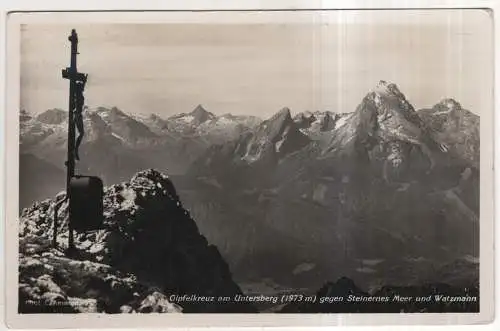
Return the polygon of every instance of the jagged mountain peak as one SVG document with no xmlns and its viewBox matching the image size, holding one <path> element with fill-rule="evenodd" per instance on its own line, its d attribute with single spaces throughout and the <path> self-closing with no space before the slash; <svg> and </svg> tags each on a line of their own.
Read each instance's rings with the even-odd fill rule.
<svg viewBox="0 0 500 331">
<path fill-rule="evenodd" d="M 218 160 L 228 160 L 229 164 L 242 165 L 246 166 L 250 164 L 257 165 L 261 165 L 279 162 L 283 157 L 301 149 L 311 141 L 306 135 L 302 133 L 292 119 L 289 107 L 284 107 L 272 116 L 261 122 L 257 117 L 250 118 L 251 127 L 242 134 L 237 140 L 226 143 L 228 144 L 214 146 L 192 167 L 201 173 L 218 166 Z"/>
<path fill-rule="evenodd" d="M 275 114 L 270 118 L 270 120 L 274 120 L 278 118 L 287 119 L 291 120 L 292 119 L 290 110 L 288 107 L 284 107 L 281 109 Z"/>
<path fill-rule="evenodd" d="M 181 128 L 174 128 L 175 131 L 182 131 L 186 129 L 189 131 L 193 129 L 193 127 L 199 126 L 201 124 L 214 119 L 217 117 L 213 113 L 209 112 L 200 104 L 192 111 L 188 113 L 182 113 L 174 115 L 168 118 L 168 120 L 175 122 L 174 126 L 181 125 Z M 187 125 L 187 128 L 183 127 Z"/>
<path fill-rule="evenodd" d="M 305 129 L 310 127 L 312 123 L 316 121 L 316 118 L 312 112 L 306 111 L 308 112 L 304 112 L 296 114 L 293 119 L 297 126 L 302 129 Z"/>
<path fill-rule="evenodd" d="M 164 118 L 160 115 L 156 113 L 139 113 L 137 114 L 132 114 L 132 118 L 139 121 L 140 122 L 148 122 L 150 123 L 161 122 L 165 121 L 165 118 Z"/>
<path fill-rule="evenodd" d="M 216 117 L 220 119 L 237 120 L 242 120 L 258 121 L 263 121 L 258 117 L 250 115 L 235 115 L 230 113 L 226 113 Z"/>
<path fill-rule="evenodd" d="M 279 157 L 300 149 L 310 142 L 309 138 L 301 132 L 291 117 L 291 113 L 289 107 L 284 107 L 270 118 L 259 125 L 249 141 L 246 145 L 245 152 L 243 159 L 249 162 L 254 162 L 265 158 L 271 155 Z"/>
<path fill-rule="evenodd" d="M 94 110 L 100 115 L 106 117 L 106 116 L 119 117 L 129 117 L 127 114 L 115 106 L 114 106 L 110 108 L 102 107 L 98 107 Z"/>
<path fill-rule="evenodd" d="M 445 98 L 438 103 L 433 107 L 436 111 L 449 112 L 457 111 L 462 110 L 462 106 L 459 102 L 452 98 Z"/>
<path fill-rule="evenodd" d="M 111 129 L 109 126 L 98 113 L 94 112 L 84 112 L 84 123 L 86 130 L 86 140 L 96 140 L 100 138 L 105 134 L 111 134 Z"/>
<path fill-rule="evenodd" d="M 38 121 L 42 123 L 55 125 L 60 124 L 64 121 L 66 121 L 68 117 L 68 112 L 58 108 L 52 108 L 54 109 L 49 109 L 39 114 L 36 118 Z"/>
<path fill-rule="evenodd" d="M 198 124 L 200 124 L 207 121 L 207 120 L 214 119 L 215 115 L 212 113 L 208 111 L 200 104 L 192 111 L 192 112 L 188 114 L 194 117 L 193 123 L 194 121 Z"/>
<path fill-rule="evenodd" d="M 386 109 L 396 110 L 403 111 L 407 113 L 411 113 L 415 111 L 413 107 L 408 101 L 405 96 L 400 90 L 396 84 L 382 80 L 366 95 L 365 100 L 371 101 L 375 106 L 378 112 L 382 111 Z"/>
<path fill-rule="evenodd" d="M 148 118 L 152 120 L 162 120 L 162 117 L 157 114 L 153 113 L 152 113 L 148 115 Z"/>
<path fill-rule="evenodd" d="M 304 129 L 308 131 L 316 133 L 321 132 L 329 131 L 335 129 L 336 123 L 341 116 L 338 114 L 333 113 L 329 111 L 317 111 L 313 112 L 309 111 L 307 111 L 296 114 L 293 119 L 296 124 L 300 129 Z"/>
<path fill-rule="evenodd" d="M 288 127 L 288 130 L 293 129 L 298 129 L 295 124 L 291 116 L 291 112 L 288 107 L 284 107 L 268 119 L 261 123 L 261 131 L 265 132 L 266 134 L 271 137 L 279 135 Z"/>
<path fill-rule="evenodd" d="M 305 112 L 300 112 L 296 114 L 293 118 L 295 122 L 296 122 L 309 119 L 315 119 L 315 113 L 314 113 L 310 111 L 303 111 Z M 316 113 L 318 113 L 317 111 Z"/>
<path fill-rule="evenodd" d="M 149 127 L 135 118 L 135 116 L 127 114 L 116 107 L 108 108 L 102 107 L 98 107 L 95 111 L 110 127 L 116 137 L 127 143 L 137 142 L 143 139 L 156 137 L 155 133 L 151 131 Z"/>
<path fill-rule="evenodd" d="M 150 119 L 160 121 L 166 121 L 168 117 L 164 114 L 152 113 L 150 113 L 148 117 Z"/>
<path fill-rule="evenodd" d="M 466 109 L 457 101 L 451 98 L 447 98 L 442 100 L 431 108 L 425 109 L 420 109 L 418 112 L 419 116 L 434 133 L 441 142 L 446 145 L 450 153 L 460 159 L 465 160 L 475 167 L 479 167 L 479 144 L 480 132 L 479 128 L 480 120 L 479 116 Z"/>
<path fill-rule="evenodd" d="M 32 119 L 33 117 L 33 115 L 26 110 L 25 109 L 21 109 L 19 117 L 21 123 L 22 122 L 26 122 Z"/>
<path fill-rule="evenodd" d="M 291 125 L 295 126 L 294 122 L 292 118 L 290 109 L 288 107 L 284 107 L 268 119 L 263 122 L 262 125 L 267 128 L 274 128 L 274 129 L 270 131 L 280 130 L 286 126 Z"/>
<path fill-rule="evenodd" d="M 194 114 L 199 114 L 210 113 L 202 106 L 204 105 L 198 104 L 195 108 L 191 113 L 191 114 L 196 115 Z"/>
<path fill-rule="evenodd" d="M 400 90 L 396 84 L 381 80 L 366 96 L 363 100 L 361 109 L 364 111 L 369 111 L 376 112 L 378 122 L 392 122 L 398 118 L 401 120 L 405 120 L 415 126 L 420 127 L 422 126 L 422 122 L 414 108 L 403 93 Z"/>
<path fill-rule="evenodd" d="M 446 162 L 446 156 L 447 146 L 438 142 L 429 130 L 428 125 L 423 121 L 405 96 L 395 84 L 384 81 L 380 81 L 375 88 L 368 93 L 351 116 L 346 119 L 346 124 L 337 129 L 327 150 L 328 154 L 335 155 L 348 152 L 364 158 L 367 163 L 371 159 L 384 160 L 384 177 L 387 181 L 394 180 L 401 180 L 411 173 L 410 167 L 416 168 L 416 163 L 412 161 L 412 156 L 417 154 L 422 161 L 419 169 L 423 172 L 429 172 L 433 170 L 437 162 Z"/>
<path fill-rule="evenodd" d="M 372 91 L 379 94 L 384 95 L 391 96 L 404 97 L 398 87 L 395 83 L 388 82 L 384 80 L 380 80 Z"/>
</svg>

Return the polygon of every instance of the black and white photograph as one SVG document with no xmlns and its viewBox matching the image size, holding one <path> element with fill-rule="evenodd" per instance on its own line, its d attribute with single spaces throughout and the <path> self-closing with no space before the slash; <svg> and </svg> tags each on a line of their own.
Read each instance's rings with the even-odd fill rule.
<svg viewBox="0 0 500 331">
<path fill-rule="evenodd" d="M 161 22 L 38 22 L 19 24 L 19 95 L 17 114 L 19 132 L 17 310 L 17 314 L 130 314 L 163 313 L 328 314 L 480 313 L 480 256 L 481 238 L 482 225 L 492 229 L 492 217 L 481 214 L 483 204 L 492 207 L 492 192 L 482 190 L 483 176 L 493 176 L 491 160 L 489 135 L 493 108 L 493 19 L 488 9 L 413 10 L 366 10 L 282 12 L 241 12 L 236 20 L 165 20 Z"/>
</svg>

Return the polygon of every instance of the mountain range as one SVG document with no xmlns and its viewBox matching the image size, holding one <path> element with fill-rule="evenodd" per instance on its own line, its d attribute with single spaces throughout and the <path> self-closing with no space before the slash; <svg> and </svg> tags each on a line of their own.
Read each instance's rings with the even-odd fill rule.
<svg viewBox="0 0 500 331">
<path fill-rule="evenodd" d="M 416 110 L 394 83 L 380 81 L 361 101 L 353 112 L 304 112 L 293 115 L 286 107 L 264 121 L 252 116 L 216 115 L 199 106 L 191 112 L 168 117 L 130 115 L 116 108 L 98 108 L 87 111 L 85 117 L 86 136 L 82 145 L 81 160 L 77 165 L 78 172 L 101 176 L 107 185 L 122 182 L 143 168 L 155 168 L 169 173 L 186 208 L 193 216 L 201 232 L 220 249 L 242 290 L 251 291 L 255 283 L 268 278 L 283 288 L 319 288 L 326 280 L 346 275 L 367 289 L 390 280 L 395 285 L 418 284 L 429 271 L 451 263 L 465 266 L 463 275 L 447 275 L 449 282 L 461 282 L 474 276 L 468 269 L 476 270 L 479 250 L 479 116 L 465 109 L 456 100 L 444 99 L 431 108 Z M 60 191 L 67 137 L 64 111 L 53 109 L 36 116 L 21 112 L 21 208 Z"/>
<path fill-rule="evenodd" d="M 205 110 L 201 105 L 190 113 L 178 115 L 165 119 L 153 114 L 145 116 L 127 114 L 115 107 L 111 108 L 98 107 L 84 112 L 85 135 L 80 150 L 81 162 L 77 162 L 76 172 L 80 174 L 93 174 L 101 177 L 106 184 L 118 183 L 128 178 L 138 171 L 151 167 L 166 171 L 170 174 L 184 174 L 190 163 L 199 157 L 212 144 L 228 141 L 258 124 L 260 120 L 252 116 L 236 116 L 228 115 L 216 116 Z M 20 141 L 21 169 L 27 168 L 27 172 L 21 171 L 20 206 L 25 207 L 34 201 L 48 197 L 60 191 L 64 186 L 59 184 L 64 176 L 64 165 L 67 149 L 67 112 L 60 109 L 50 109 L 36 116 L 24 111 L 20 113 Z M 45 191 L 33 192 L 33 187 L 42 187 Z"/>
<path fill-rule="evenodd" d="M 479 170 L 476 161 L 479 157 L 479 117 L 459 107 L 451 108 L 451 115 L 461 119 L 439 127 L 434 124 L 448 100 L 438 103 L 433 109 L 416 111 L 394 84 L 381 81 L 361 102 L 354 112 L 333 116 L 328 113 L 321 114 L 331 126 L 313 125 L 321 117 L 313 114 L 316 120 L 305 121 L 311 114 L 300 114 L 293 119 L 288 109 L 283 109 L 255 130 L 230 143 L 211 147 L 190 169 L 191 178 L 201 178 L 203 182 L 184 193 L 185 200 L 206 235 L 221 248 L 237 274 L 259 269 L 268 276 L 294 286 L 303 286 L 317 279 L 319 285 L 322 275 L 349 276 L 365 287 L 389 278 L 388 270 L 404 265 L 398 277 L 403 284 L 416 281 L 415 264 L 443 263 L 478 255 L 479 203 Z M 294 273 L 302 265 L 308 265 L 307 271 Z M 470 154 L 463 155 L 462 150 L 469 150 Z"/>
</svg>

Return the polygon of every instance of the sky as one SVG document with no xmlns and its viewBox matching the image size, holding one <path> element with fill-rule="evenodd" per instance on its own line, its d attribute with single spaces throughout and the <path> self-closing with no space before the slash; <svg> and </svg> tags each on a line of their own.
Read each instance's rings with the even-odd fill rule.
<svg viewBox="0 0 500 331">
<path fill-rule="evenodd" d="M 148 23 L 93 23 L 83 20 L 74 24 L 53 21 L 23 25 L 21 29 L 21 109 L 36 113 L 52 108 L 67 108 L 68 81 L 61 78 L 61 69 L 69 65 L 70 48 L 67 37 L 73 27 L 79 35 L 78 69 L 90 75 L 85 94 L 88 107 L 115 106 L 129 113 L 155 113 L 165 117 L 192 110 L 199 104 L 215 114 L 246 114 L 267 118 L 285 106 L 294 112 L 315 111 L 351 112 L 380 79 L 396 83 L 416 109 L 430 107 L 446 97 L 454 98 L 466 108 L 478 114 L 492 110 L 493 64 L 492 21 L 488 12 L 477 10 L 453 10 L 413 11 L 394 10 L 390 11 L 315 12 L 260 13 L 241 13 L 219 19 L 215 16 L 197 19 L 196 14 Z"/>
</svg>

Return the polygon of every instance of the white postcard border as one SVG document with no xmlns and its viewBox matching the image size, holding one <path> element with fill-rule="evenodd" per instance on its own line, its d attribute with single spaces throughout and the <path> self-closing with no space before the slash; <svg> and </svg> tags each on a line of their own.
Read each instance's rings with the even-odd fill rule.
<svg viewBox="0 0 500 331">
<path fill-rule="evenodd" d="M 167 21 L 171 17 L 191 16 L 197 14 L 192 12 L 176 12 L 172 13 L 152 12 L 109 12 L 51 13 L 45 12 L 36 14 L 18 13 L 13 14 L 8 18 L 7 39 L 7 74 L 6 89 L 7 105 L 5 114 L 5 181 L 6 185 L 5 196 L 6 279 L 6 321 L 10 327 L 21 328 L 77 328 L 83 326 L 90 328 L 165 326 L 189 327 L 204 326 L 316 326 L 349 325 L 409 324 L 481 324 L 492 320 L 494 308 L 494 253 L 493 154 L 493 136 L 494 112 L 485 112 L 481 117 L 481 167 L 480 250 L 480 313 L 413 314 L 188 314 L 148 315 L 144 314 L 128 315 L 107 315 L 93 314 L 59 315 L 47 314 L 21 315 L 17 313 L 17 249 L 18 193 L 19 159 L 15 156 L 19 155 L 18 138 L 19 134 L 18 115 L 20 87 L 20 55 L 19 51 L 20 31 L 20 23 L 66 23 L 69 19 L 73 20 L 77 19 L 79 24 L 91 22 L 111 23 Z M 367 1 L 338 2 L 330 1 L 314 1 L 307 4 L 303 1 L 289 2 L 287 6 L 281 1 L 258 2 L 258 9 L 304 9 L 373 8 L 374 4 Z M 407 1 L 400 3 L 397 7 L 414 8 L 424 7 L 431 8 L 478 8 L 477 2 L 463 1 Z M 256 9 L 255 2 L 243 1 L 238 4 L 227 1 L 220 1 L 210 9 Z M 180 10 L 184 9 L 193 10 L 202 8 L 200 1 L 187 1 L 163 9 Z M 376 7 L 381 8 L 390 8 L 394 6 L 394 1 L 378 1 Z M 494 10 L 496 6 L 493 1 L 486 1 L 479 7 Z M 231 12 L 224 12 L 224 16 L 230 21 Z M 201 12 L 205 18 L 213 12 Z M 498 70 L 495 65 L 495 78 L 498 79 Z M 35 9 L 19 6 L 20 10 Z M 46 10 L 55 9 L 47 5 Z M 131 9 L 139 9 L 131 5 Z"/>
</svg>

